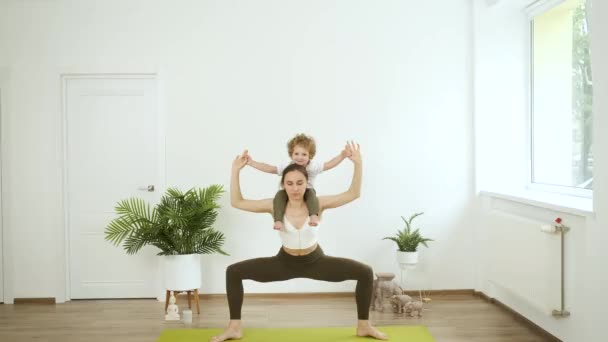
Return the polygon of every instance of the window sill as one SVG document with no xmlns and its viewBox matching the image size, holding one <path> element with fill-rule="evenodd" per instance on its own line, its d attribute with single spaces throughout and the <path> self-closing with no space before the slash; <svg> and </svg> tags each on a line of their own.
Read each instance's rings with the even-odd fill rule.
<svg viewBox="0 0 608 342">
<path fill-rule="evenodd" d="M 531 190 L 522 190 L 518 191 L 480 191 L 480 195 L 490 197 L 504 199 L 532 206 L 561 212 L 584 217 L 594 216 L 593 207 L 593 202 L 591 198 L 578 197 Z"/>
</svg>

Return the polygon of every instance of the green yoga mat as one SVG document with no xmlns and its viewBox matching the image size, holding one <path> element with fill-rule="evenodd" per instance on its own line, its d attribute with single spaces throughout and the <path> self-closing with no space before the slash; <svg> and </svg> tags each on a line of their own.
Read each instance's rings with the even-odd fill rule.
<svg viewBox="0 0 608 342">
<path fill-rule="evenodd" d="M 268 328 L 248 328 L 244 329 L 244 337 L 239 341 L 246 342 L 353 342 L 370 341 L 374 339 L 370 338 L 364 338 L 355 336 L 355 327 L 340 327 L 336 328 L 278 328 L 274 329 Z M 207 342 L 212 337 L 222 332 L 222 329 L 168 329 L 163 331 L 157 342 Z M 435 341 L 425 326 L 386 326 L 377 328 L 388 335 L 389 341 L 422 342 L 433 342 Z"/>
</svg>

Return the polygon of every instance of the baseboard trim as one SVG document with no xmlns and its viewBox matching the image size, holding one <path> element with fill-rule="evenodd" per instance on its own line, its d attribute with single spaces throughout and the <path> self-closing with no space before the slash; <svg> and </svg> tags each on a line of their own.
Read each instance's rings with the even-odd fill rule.
<svg viewBox="0 0 608 342">
<path fill-rule="evenodd" d="M 56 304 L 56 298 L 52 297 L 48 297 L 50 298 L 14 298 L 14 304 L 39 304 L 52 305 Z"/>
<path fill-rule="evenodd" d="M 510 307 L 496 299 L 497 298 L 490 297 L 484 293 L 479 291 L 474 291 L 474 295 L 479 297 L 484 300 L 492 304 L 494 304 L 513 315 L 515 319 L 525 324 L 535 331 L 543 336 L 549 342 L 564 342 L 538 325 L 522 315 Z"/>
<path fill-rule="evenodd" d="M 300 298 L 304 299 L 313 298 L 349 298 L 354 296 L 354 292 L 321 292 L 305 293 L 299 292 L 301 293 L 245 293 L 244 296 L 246 298 L 269 299 L 291 299 Z M 227 294 L 199 294 L 200 298 L 204 299 L 225 298 Z"/>
<path fill-rule="evenodd" d="M 244 298 L 274 299 L 308 298 L 349 298 L 354 296 L 354 292 L 315 292 L 311 293 L 244 293 Z M 471 289 L 454 289 L 450 290 L 422 290 L 422 293 L 427 295 L 434 296 L 470 295 L 469 296 L 474 295 L 475 291 Z M 227 294 L 200 294 L 200 299 L 225 298 Z M 405 293 L 411 296 L 418 296 L 420 291 L 405 291 Z"/>
<path fill-rule="evenodd" d="M 471 289 L 447 289 L 445 290 L 406 290 L 405 293 L 406 294 L 413 297 L 418 297 L 422 292 L 422 295 L 437 296 L 461 296 L 463 295 L 470 296 L 474 295 L 475 290 Z"/>
</svg>

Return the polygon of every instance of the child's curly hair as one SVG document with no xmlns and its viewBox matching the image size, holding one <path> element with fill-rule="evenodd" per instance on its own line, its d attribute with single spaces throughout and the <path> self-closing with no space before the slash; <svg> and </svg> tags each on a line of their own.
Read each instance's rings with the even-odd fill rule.
<svg viewBox="0 0 608 342">
<path fill-rule="evenodd" d="M 300 133 L 287 142 L 288 154 L 290 158 L 293 153 L 295 146 L 301 146 L 309 152 L 310 158 L 312 160 L 316 153 L 316 144 L 314 139 L 310 136 Z"/>
</svg>

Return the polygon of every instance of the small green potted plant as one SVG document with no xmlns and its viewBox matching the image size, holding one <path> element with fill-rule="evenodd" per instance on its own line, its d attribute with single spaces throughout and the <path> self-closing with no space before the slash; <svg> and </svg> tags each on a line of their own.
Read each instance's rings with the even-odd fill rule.
<svg viewBox="0 0 608 342">
<path fill-rule="evenodd" d="M 212 185 L 205 188 L 193 188 L 184 193 L 176 188 L 169 188 L 161 198 L 159 203 L 152 209 L 143 199 L 131 198 L 118 202 L 115 211 L 119 216 L 110 222 L 105 231 L 105 239 L 117 245 L 123 243 L 123 247 L 128 254 L 134 254 L 147 245 L 155 246 L 161 251 L 157 254 L 163 258 L 164 279 L 166 288 L 172 290 L 198 289 L 201 285 L 201 267 L 200 254 L 218 253 L 228 255 L 222 249 L 225 239 L 224 234 L 214 229 L 213 225 L 218 215 L 217 210 L 219 206 L 216 202 L 224 191 L 221 185 Z"/>
<path fill-rule="evenodd" d="M 412 223 L 415 218 L 423 214 L 423 212 L 413 214 L 407 221 L 402 215 L 401 217 L 405 224 L 404 228 L 400 230 L 393 236 L 383 238 L 383 240 L 392 240 L 398 245 L 397 254 L 397 260 L 402 269 L 409 265 L 416 265 L 418 262 L 418 247 L 421 245 L 428 247 L 427 243 L 434 240 L 422 236 L 419 228 L 413 230 Z"/>
</svg>

